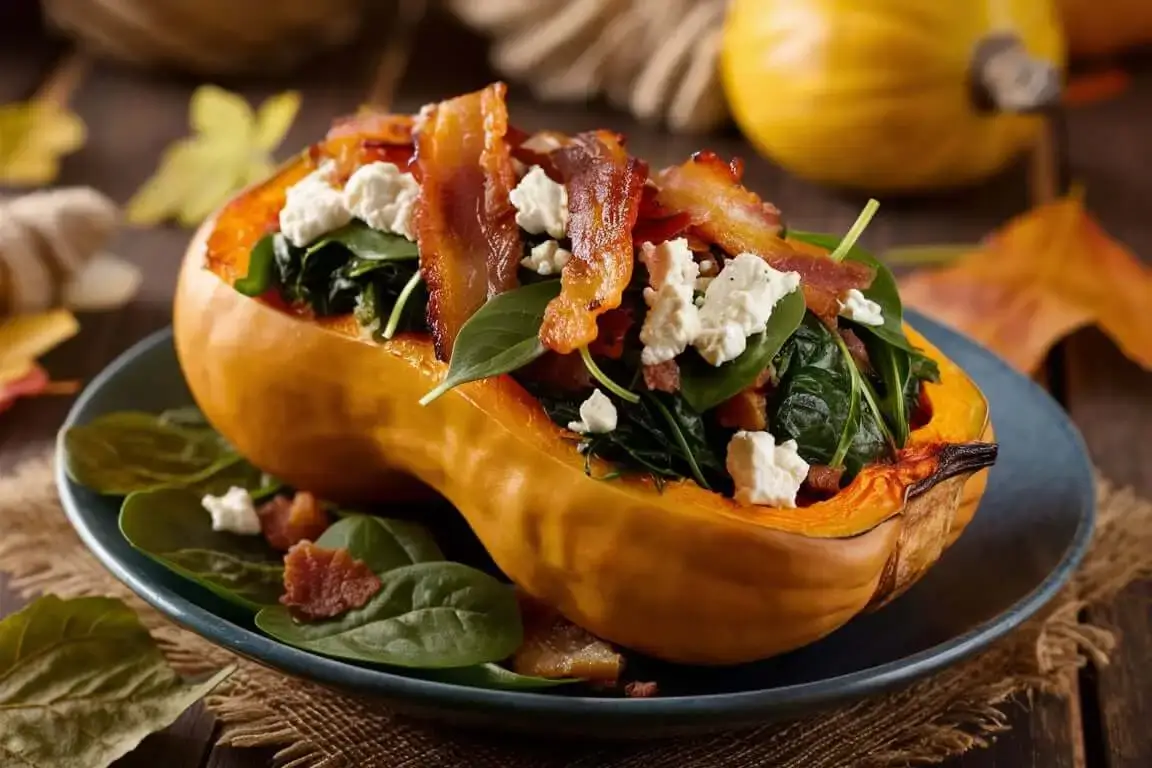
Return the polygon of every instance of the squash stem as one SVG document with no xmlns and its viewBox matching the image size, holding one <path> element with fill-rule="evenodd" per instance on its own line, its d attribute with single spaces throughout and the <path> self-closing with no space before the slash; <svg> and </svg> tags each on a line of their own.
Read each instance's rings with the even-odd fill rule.
<svg viewBox="0 0 1152 768">
<path fill-rule="evenodd" d="M 583 361 L 589 373 L 603 385 L 607 389 L 622 399 L 630 403 L 639 403 L 640 399 L 638 395 L 622 387 L 610 379 L 597 365 L 591 355 L 586 346 L 580 348 L 580 353 Z"/>
<path fill-rule="evenodd" d="M 829 255 L 832 260 L 838 262 L 845 258 L 869 224 L 879 207 L 879 202 L 874 199 L 870 199 L 854 223 L 835 250 Z"/>
<path fill-rule="evenodd" d="M 391 339 L 394 335 L 397 329 L 405 306 L 411 295 L 417 286 L 421 281 L 421 274 L 418 269 L 405 285 L 398 296 L 390 314 L 382 335 L 384 339 Z"/>
</svg>

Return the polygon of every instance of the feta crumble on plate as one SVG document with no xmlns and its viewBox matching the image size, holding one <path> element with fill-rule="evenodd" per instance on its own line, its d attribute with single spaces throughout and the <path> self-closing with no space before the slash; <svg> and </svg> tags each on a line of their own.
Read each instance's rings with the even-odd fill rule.
<svg viewBox="0 0 1152 768">
<path fill-rule="evenodd" d="M 228 532 L 243 535 L 256 535 L 261 533 L 261 525 L 250 494 L 244 488 L 233 486 L 222 496 L 205 495 L 200 502 L 212 517 L 212 530 L 220 532 Z"/>
</svg>

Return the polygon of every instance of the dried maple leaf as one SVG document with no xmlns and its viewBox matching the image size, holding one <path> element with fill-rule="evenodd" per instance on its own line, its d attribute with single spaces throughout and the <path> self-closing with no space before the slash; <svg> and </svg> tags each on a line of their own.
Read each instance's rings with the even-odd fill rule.
<svg viewBox="0 0 1152 768">
<path fill-rule="evenodd" d="M 37 186 L 51 183 L 59 173 L 60 158 L 80 148 L 87 138 L 84 122 L 73 112 L 52 102 L 34 100 L 0 106 L 0 183 L 13 186 Z"/>
<path fill-rule="evenodd" d="M 66 393 L 75 390 L 64 384 L 50 381 L 45 371 L 36 364 L 36 359 L 78 332 L 78 324 L 74 316 L 64 309 L 41 314 L 26 315 L 0 320 L 0 411 L 6 410 L 18 398 L 43 394 Z"/>
<path fill-rule="evenodd" d="M 153 224 L 173 218 L 185 226 L 195 226 L 237 191 L 269 174 L 274 167 L 272 153 L 280 144 L 295 118 L 301 102 L 297 92 L 288 92 L 271 97 L 255 112 L 242 97 L 214 86 L 202 86 L 193 93 L 190 104 L 190 121 L 194 135 L 176 142 L 165 151 L 158 169 L 128 204 L 128 220 L 137 224 Z"/>
<path fill-rule="evenodd" d="M 1065 335 L 1085 325 L 1098 324 L 1128 357 L 1147 369 L 1152 369 L 1152 315 L 1146 310 L 1152 293 L 1152 271 L 1109 235 L 1088 214 L 1079 195 L 1073 195 L 1024 213 L 988 238 L 981 247 L 946 268 L 935 271 L 918 272 L 901 281 L 901 293 L 904 303 L 959 329 L 992 349 L 1021 371 L 1032 372 L 1039 368 L 1051 346 Z"/>
</svg>

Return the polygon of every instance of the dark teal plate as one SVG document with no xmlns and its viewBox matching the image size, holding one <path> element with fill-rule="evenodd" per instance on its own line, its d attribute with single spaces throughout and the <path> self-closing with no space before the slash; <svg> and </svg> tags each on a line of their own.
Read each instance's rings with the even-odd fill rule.
<svg viewBox="0 0 1152 768">
<path fill-rule="evenodd" d="M 979 511 L 963 537 L 913 590 L 882 610 L 859 618 L 818 643 L 764 662 L 725 669 L 688 668 L 641 661 L 639 671 L 659 681 L 663 696 L 651 699 L 614 699 L 583 697 L 563 692 L 536 693 L 491 691 L 416 679 L 318 656 L 277 643 L 254 630 L 250 617 L 135 552 L 120 535 L 117 524 L 118 500 L 100 497 L 74 484 L 58 471 L 58 484 L 66 513 L 88 546 L 113 573 L 140 596 L 176 622 L 226 648 L 287 673 L 381 700 L 398 710 L 465 723 L 523 730 L 645 737 L 680 732 L 727 729 L 788 716 L 901 686 L 978 652 L 1034 614 L 1068 579 L 1088 545 L 1094 514 L 1094 479 L 1081 439 L 1058 405 L 1042 390 L 966 338 L 915 315 L 911 322 L 973 377 L 989 399 L 1001 451 Z M 191 402 L 175 358 L 170 331 L 147 338 L 119 358 L 89 385 L 72 410 L 67 424 L 82 423 L 108 411 L 127 409 L 155 411 Z"/>
</svg>

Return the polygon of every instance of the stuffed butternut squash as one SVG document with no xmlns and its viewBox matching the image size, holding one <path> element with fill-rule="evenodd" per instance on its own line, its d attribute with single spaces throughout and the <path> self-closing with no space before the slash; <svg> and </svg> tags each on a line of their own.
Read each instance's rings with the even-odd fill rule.
<svg viewBox="0 0 1152 768">
<path fill-rule="evenodd" d="M 223 208 L 193 239 L 181 274 L 175 308 L 176 350 L 195 399 L 211 422 L 255 465 L 290 484 L 336 500 L 392 500 L 408 496 L 415 480 L 454 503 L 498 565 L 520 589 L 601 638 L 669 661 L 709 664 L 746 663 L 807 644 L 903 591 L 931 566 L 971 519 L 994 454 L 985 399 L 966 375 L 903 323 L 893 276 L 854 244 L 874 205 L 844 238 L 784 231 L 779 211 L 740 184 L 741 166 L 705 152 L 658 172 L 627 152 L 622 137 L 609 132 L 526 135 L 509 125 L 502 84 L 482 91 L 428 106 L 419 117 L 364 115 L 337 123 L 326 138 Z"/>
</svg>

